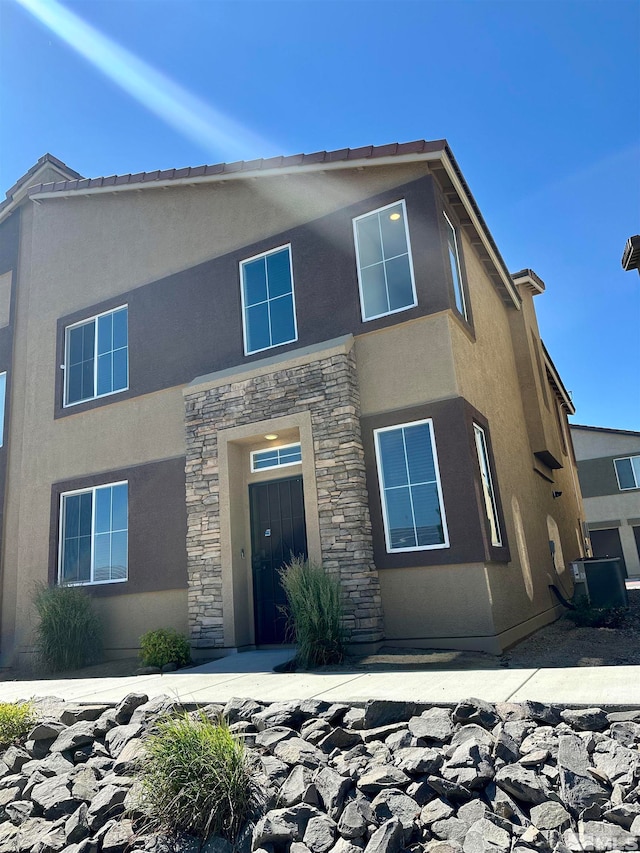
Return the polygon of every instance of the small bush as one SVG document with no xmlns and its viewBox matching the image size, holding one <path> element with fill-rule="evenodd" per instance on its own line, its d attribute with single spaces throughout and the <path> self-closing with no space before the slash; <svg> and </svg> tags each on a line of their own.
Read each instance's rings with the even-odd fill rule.
<svg viewBox="0 0 640 853">
<path fill-rule="evenodd" d="M 307 668 L 339 663 L 343 660 L 345 636 L 343 625 L 343 610 L 341 590 L 337 579 L 327 574 L 322 567 L 300 558 L 292 558 L 291 562 L 281 570 L 281 579 L 289 603 L 289 630 L 298 647 L 297 659 L 301 667 Z"/>
<path fill-rule="evenodd" d="M 29 703 L 21 702 L 19 703 L 0 703 L 0 750 L 4 750 L 13 744 L 22 741 L 36 722 L 33 706 Z"/>
<path fill-rule="evenodd" d="M 232 841 L 251 814 L 257 801 L 257 792 L 243 745 L 235 739 L 223 721 L 213 722 L 202 713 L 195 717 L 185 713 L 176 717 L 159 721 L 153 734 L 145 741 L 146 757 L 139 770 L 142 786 L 139 806 L 146 815 L 150 829 L 189 833 L 204 840 L 211 835 L 221 835 Z"/>
<path fill-rule="evenodd" d="M 54 672 L 80 668 L 98 662 L 102 656 L 102 629 L 100 620 L 94 609 L 90 598 L 84 591 L 76 587 L 49 587 L 39 584 L 32 598 L 40 621 L 36 629 L 36 647 L 40 663 L 47 669 Z"/>
<path fill-rule="evenodd" d="M 142 663 L 146 666 L 161 667 L 169 663 L 175 663 L 180 666 L 190 663 L 190 646 L 186 637 L 173 629 L 158 629 L 145 633 L 140 639 L 141 650 L 140 655 Z"/>
<path fill-rule="evenodd" d="M 575 609 L 567 612 L 567 616 L 576 626 L 581 627 L 609 628 L 614 629 L 622 627 L 626 620 L 628 609 L 623 607 L 615 608 L 595 608 L 591 606 L 585 596 L 582 596 L 575 601 Z"/>
</svg>

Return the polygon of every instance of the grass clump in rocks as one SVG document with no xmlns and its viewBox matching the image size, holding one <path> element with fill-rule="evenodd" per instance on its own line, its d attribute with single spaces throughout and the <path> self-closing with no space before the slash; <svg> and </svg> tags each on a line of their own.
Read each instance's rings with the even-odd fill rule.
<svg viewBox="0 0 640 853">
<path fill-rule="evenodd" d="M 0 702 L 0 751 L 24 740 L 36 721 L 36 717 L 32 704 L 27 702 L 11 703 Z"/>
<path fill-rule="evenodd" d="M 248 759 L 243 746 L 233 735 L 222 720 L 214 722 L 202 713 L 196 716 L 183 713 L 177 716 L 158 721 L 154 732 L 145 742 L 145 758 L 140 770 L 142 784 L 141 805 L 151 829 L 187 833 L 204 840 L 212 835 L 221 836 L 232 841 L 248 819 L 256 803 L 257 793 Z"/>
<path fill-rule="evenodd" d="M 326 572 L 323 567 L 295 556 L 281 572 L 282 584 L 288 600 L 289 610 L 289 628 L 297 647 L 297 663 L 304 669 L 339 663 L 344 659 L 345 634 L 343 626 L 343 611 L 342 594 L 338 580 Z"/>
<path fill-rule="evenodd" d="M 36 648 L 39 661 L 43 668 L 53 672 L 76 669 L 99 662 L 102 657 L 102 625 L 89 597 L 84 591 L 74 587 L 37 585 L 33 598 L 33 602 L 39 618 L 36 630 Z"/>
<path fill-rule="evenodd" d="M 140 658 L 144 666 L 162 667 L 174 662 L 177 666 L 187 665 L 190 661 L 190 647 L 187 638 L 182 634 L 173 629 L 157 629 L 145 633 L 140 639 Z"/>
</svg>

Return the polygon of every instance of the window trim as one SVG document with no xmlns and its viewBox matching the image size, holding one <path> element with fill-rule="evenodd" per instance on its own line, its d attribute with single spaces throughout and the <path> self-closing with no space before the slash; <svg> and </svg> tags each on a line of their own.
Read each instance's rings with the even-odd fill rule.
<svg viewBox="0 0 640 853">
<path fill-rule="evenodd" d="M 636 458 L 640 459 L 640 454 L 633 454 L 628 456 L 615 458 L 613 461 L 619 491 L 631 491 L 640 489 L 640 483 L 636 475 L 632 460 Z M 631 487 L 622 487 L 620 484 L 620 480 L 616 463 L 619 461 L 624 461 L 629 460 L 631 464 L 631 469 L 636 485 Z"/>
<path fill-rule="evenodd" d="M 406 202 L 403 198 L 376 209 L 368 211 L 352 219 L 358 283 L 362 322 L 367 322 L 396 314 L 417 307 L 418 303 L 413 262 L 413 257 L 410 236 Z M 399 203 L 403 208 L 403 220 L 405 231 L 413 297 L 413 304 L 368 317 L 365 314 L 359 247 L 357 229 L 357 222 L 374 214 L 378 214 L 390 208 L 397 206 Z M 385 284 L 386 282 L 386 268 L 385 270 Z"/>
<path fill-rule="evenodd" d="M 251 451 L 250 456 L 250 467 L 251 473 L 258 473 L 265 471 L 288 467 L 301 464 L 301 459 L 297 461 L 283 463 L 277 462 L 276 464 L 258 468 L 254 468 L 254 460 L 256 455 L 271 451 L 279 451 L 295 447 L 300 448 L 300 454 L 302 457 L 302 451 L 301 442 L 297 441 L 289 444 L 263 448 Z"/>
<path fill-rule="evenodd" d="M 490 496 L 491 506 L 494 517 L 494 524 L 498 542 L 493 540 L 493 535 L 491 538 L 491 547 L 503 547 L 503 543 L 497 497 L 494 481 L 491 462 L 486 436 L 486 430 L 475 421 L 473 422 L 474 440 L 481 479 L 483 479 L 483 472 L 482 468 L 483 462 L 486 467 L 486 472 L 490 490 Z M 484 489 L 482 489 L 485 520 L 489 523 L 490 531 L 492 526 L 488 513 L 487 496 Z M 480 449 L 478 446 L 478 434 L 481 438 L 483 455 L 483 459 L 480 458 Z"/>
<path fill-rule="evenodd" d="M 447 213 L 443 210 L 443 215 L 453 234 L 457 269 L 460 288 L 460 293 L 463 310 L 460 312 L 455 298 L 456 292 L 455 282 L 452 281 L 454 296 L 454 305 L 459 314 L 464 318 L 466 322 L 469 322 L 469 315 L 465 290 L 465 280 L 462 272 L 461 255 L 458 240 L 458 235 L 457 230 Z M 447 255 L 449 254 L 448 249 L 449 240 L 447 234 Z"/>
<path fill-rule="evenodd" d="M 63 357 L 64 361 L 61 367 L 63 371 L 63 409 L 69 408 L 95 400 L 121 393 L 129 390 L 129 366 L 129 328 L 128 303 L 126 303 L 64 326 L 63 345 Z M 95 326 L 94 333 L 94 371 L 93 382 L 94 390 L 97 391 L 98 383 L 98 319 L 109 314 L 114 314 L 126 308 L 127 310 L 127 382 L 125 387 L 100 394 L 95 393 L 92 396 L 68 403 L 68 385 L 67 376 L 68 348 L 69 340 L 68 333 L 73 329 L 94 322 Z"/>
<path fill-rule="evenodd" d="M 7 407 L 6 405 L 7 383 L 7 371 L 2 371 L 0 374 L 0 386 L 4 380 L 4 386 L 2 394 L 0 396 L 2 405 L 1 406 L 1 410 L 2 416 L 0 420 L 0 448 L 4 447 L 5 443 L 6 421 L 6 411 Z"/>
<path fill-rule="evenodd" d="M 440 472 L 435 435 L 432 418 L 425 418 L 419 420 L 382 427 L 373 430 L 374 436 L 374 449 L 375 453 L 379 492 L 381 504 L 386 552 L 389 554 L 448 549 L 450 545 L 445 505 L 442 490 Z M 428 424 L 436 481 L 436 487 L 442 515 L 443 543 L 431 545 L 417 546 L 402 548 L 395 548 L 391 546 L 388 523 L 387 508 L 382 467 L 379 436 L 382 433 L 424 424 Z"/>
<path fill-rule="evenodd" d="M 298 341 L 297 311 L 296 311 L 295 288 L 293 269 L 292 248 L 292 243 L 282 245 L 239 261 L 239 271 L 242 321 L 243 335 L 243 350 L 245 356 L 252 355 L 292 343 Z M 244 265 L 259 259 L 284 250 L 288 249 L 293 314 L 294 336 L 292 339 L 253 350 L 248 350 L 248 342 L 246 318 L 245 292 L 243 270 Z M 269 299 L 267 298 L 267 304 L 269 304 Z"/>
<path fill-rule="evenodd" d="M 95 492 L 100 489 L 111 488 L 122 485 L 129 485 L 129 480 L 122 480 L 66 491 L 59 494 L 58 549 L 58 561 L 56 577 L 56 586 L 77 587 L 102 586 L 117 583 L 126 583 L 129 579 L 128 575 L 129 569 L 128 561 L 129 551 L 129 491 L 127 491 L 127 577 L 98 581 L 93 580 L 64 583 L 62 577 L 62 567 L 64 514 L 64 498 L 72 495 L 90 493 L 94 496 L 92 501 L 91 536 L 91 575 L 94 575 L 95 520 Z"/>
</svg>

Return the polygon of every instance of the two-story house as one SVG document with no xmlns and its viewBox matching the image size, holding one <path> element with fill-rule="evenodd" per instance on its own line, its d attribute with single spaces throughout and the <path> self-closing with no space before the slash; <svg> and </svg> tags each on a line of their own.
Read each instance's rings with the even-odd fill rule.
<svg viewBox="0 0 640 853">
<path fill-rule="evenodd" d="M 628 576 L 640 580 L 640 432 L 572 424 L 570 428 L 575 449 L 579 477 L 593 554 L 596 558 L 619 557 Z"/>
<path fill-rule="evenodd" d="M 85 180 L 48 155 L 11 190 L 0 212 L 0 373 L 4 373 L 4 443 L 0 455 L 2 506 L 2 653 L 6 663 L 31 649 L 33 582 L 80 584 L 92 595 L 104 618 L 110 655 L 131 655 L 143 631 L 169 625 L 188 632 L 196 657 L 285 641 L 279 568 L 293 554 L 306 554 L 341 579 L 351 643 L 500 650 L 558 616 L 552 584 L 571 594 L 567 560 L 583 554 L 583 514 L 566 418 L 574 407 L 540 339 L 533 302 L 545 285 L 530 269 L 510 275 L 446 141 L 417 142 Z"/>
</svg>

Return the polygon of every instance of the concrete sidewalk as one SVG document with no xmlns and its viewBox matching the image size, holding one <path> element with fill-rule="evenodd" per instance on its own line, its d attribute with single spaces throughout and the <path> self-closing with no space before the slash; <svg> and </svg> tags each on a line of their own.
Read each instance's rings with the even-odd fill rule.
<svg viewBox="0 0 640 853">
<path fill-rule="evenodd" d="M 325 701 L 363 703 L 372 698 L 414 701 L 437 704 L 452 704 L 469 697 L 481 698 L 491 702 L 535 700 L 574 706 L 640 706 L 640 666 L 556 668 L 551 669 L 435 670 L 368 673 L 359 671 L 335 673 L 276 673 L 272 667 L 283 664 L 293 656 L 291 650 L 256 651 L 233 655 L 204 665 L 170 674 L 116 678 L 0 682 L 0 702 L 49 696 L 61 697 L 68 701 L 117 703 L 129 692 L 142 692 L 151 697 L 165 693 L 188 703 L 224 702 L 233 697 L 247 697 L 266 702 L 317 697 Z"/>
</svg>

